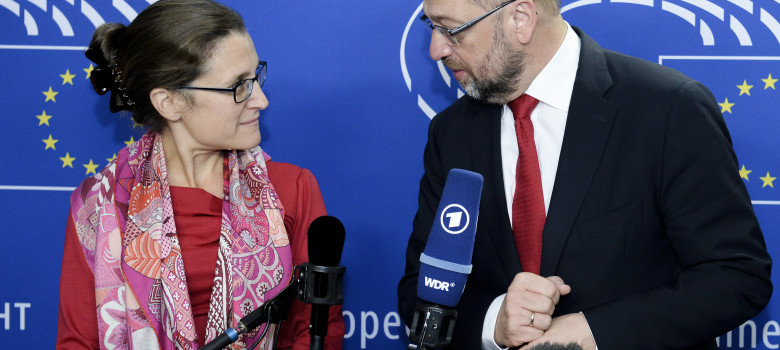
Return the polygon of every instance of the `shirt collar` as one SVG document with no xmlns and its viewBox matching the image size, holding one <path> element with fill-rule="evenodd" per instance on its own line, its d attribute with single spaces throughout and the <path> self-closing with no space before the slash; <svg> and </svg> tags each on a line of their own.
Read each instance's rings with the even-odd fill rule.
<svg viewBox="0 0 780 350">
<path fill-rule="evenodd" d="M 577 70 L 581 43 L 579 38 L 570 25 L 566 22 L 567 30 L 564 40 L 561 45 L 552 58 L 532 82 L 525 94 L 530 95 L 542 102 L 555 108 L 564 111 L 568 111 Z"/>
</svg>

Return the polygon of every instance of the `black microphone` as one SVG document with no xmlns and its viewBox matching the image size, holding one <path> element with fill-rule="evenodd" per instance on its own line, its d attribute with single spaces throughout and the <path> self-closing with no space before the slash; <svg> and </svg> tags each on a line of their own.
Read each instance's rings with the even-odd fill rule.
<svg viewBox="0 0 780 350">
<path fill-rule="evenodd" d="M 330 216 L 321 216 L 313 221 L 308 230 L 308 247 L 309 263 L 302 264 L 299 268 L 298 275 L 302 285 L 299 289 L 298 299 L 311 305 L 310 334 L 311 338 L 310 349 L 323 350 L 328 326 L 329 306 L 343 303 L 343 276 L 345 271 L 345 267 L 338 266 L 340 262 L 345 238 L 345 228 L 337 218 Z"/>
<path fill-rule="evenodd" d="M 460 169 L 452 169 L 448 174 L 434 221 L 424 250 L 420 257 L 420 264 L 417 293 L 419 301 L 416 306 L 409 337 L 412 342 L 408 349 L 432 349 L 449 345 L 454 331 L 454 326 L 457 315 L 455 308 L 463 294 L 468 276 L 472 268 L 471 262 L 475 238 L 479 207 L 484 177 L 477 173 Z"/>
<path fill-rule="evenodd" d="M 271 299 L 265 302 L 259 307 L 248 314 L 241 319 L 236 327 L 229 328 L 222 333 L 213 340 L 200 349 L 203 350 L 215 350 L 222 349 L 236 341 L 240 335 L 253 330 L 264 323 L 272 323 L 277 324 L 287 319 L 287 313 L 290 305 L 298 290 L 299 284 L 299 280 L 293 280 L 280 292 Z M 262 337 L 256 341 L 260 342 Z"/>
</svg>

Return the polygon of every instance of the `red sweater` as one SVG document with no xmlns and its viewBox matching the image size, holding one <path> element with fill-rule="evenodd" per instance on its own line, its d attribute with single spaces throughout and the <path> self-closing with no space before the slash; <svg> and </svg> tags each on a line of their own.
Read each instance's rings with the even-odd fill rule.
<svg viewBox="0 0 780 350">
<path fill-rule="evenodd" d="M 201 189 L 170 186 L 177 232 L 183 257 L 197 335 L 200 344 L 205 344 L 205 329 L 217 255 L 222 206 L 222 200 Z M 69 216 L 67 227 L 60 288 L 60 306 L 57 341 L 57 349 L 99 349 L 96 315 L 96 300 L 87 296 L 95 296 L 93 275 L 83 257 L 83 253 L 72 221 Z M 291 244 L 294 266 L 308 261 L 307 234 L 309 224 L 316 218 L 327 214 L 316 179 L 309 171 L 290 164 L 268 161 L 267 165 L 270 181 L 274 186 L 284 206 L 284 222 Z M 295 300 L 290 308 L 287 321 L 282 323 L 277 345 L 277 349 L 309 350 L 309 327 L 310 306 Z M 345 327 L 340 305 L 330 309 L 326 349 L 341 350 Z"/>
</svg>

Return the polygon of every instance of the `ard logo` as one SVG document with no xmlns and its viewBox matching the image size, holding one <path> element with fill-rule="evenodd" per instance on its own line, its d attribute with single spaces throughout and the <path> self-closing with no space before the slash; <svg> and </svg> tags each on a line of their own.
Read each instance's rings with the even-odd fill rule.
<svg viewBox="0 0 780 350">
<path fill-rule="evenodd" d="M 450 234 L 458 234 L 463 232 L 468 226 L 470 222 L 469 212 L 462 206 L 458 204 L 450 204 L 444 208 L 440 217 L 440 222 L 443 229 Z"/>
</svg>

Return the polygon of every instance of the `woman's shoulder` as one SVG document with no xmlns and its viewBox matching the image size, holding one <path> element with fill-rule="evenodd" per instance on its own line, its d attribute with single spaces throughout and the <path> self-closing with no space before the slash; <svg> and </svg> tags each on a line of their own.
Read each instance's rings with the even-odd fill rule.
<svg viewBox="0 0 780 350">
<path fill-rule="evenodd" d="M 266 161 L 266 166 L 270 180 L 276 185 L 274 178 L 285 181 L 299 180 L 316 181 L 314 175 L 307 169 L 290 163 L 273 161 L 273 160 Z"/>
<path fill-rule="evenodd" d="M 289 210 L 300 205 L 309 205 L 314 202 L 321 203 L 322 199 L 318 182 L 312 173 L 308 169 L 292 164 L 283 162 L 279 162 L 268 160 L 266 164 L 269 180 L 272 184 L 289 214 L 293 214 Z"/>
<path fill-rule="evenodd" d="M 80 197 L 83 200 L 91 195 L 99 195 L 101 187 L 103 187 L 104 191 L 113 184 L 113 179 L 115 178 L 116 160 L 112 160 L 108 165 L 93 175 L 84 178 L 74 191 L 72 196 Z"/>
</svg>

